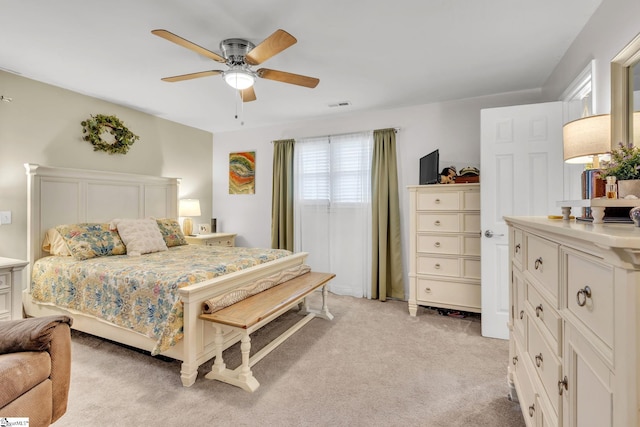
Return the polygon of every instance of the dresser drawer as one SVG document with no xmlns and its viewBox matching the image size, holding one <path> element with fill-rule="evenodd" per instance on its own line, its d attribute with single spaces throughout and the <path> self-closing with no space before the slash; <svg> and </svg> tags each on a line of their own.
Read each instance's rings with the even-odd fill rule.
<svg viewBox="0 0 640 427">
<path fill-rule="evenodd" d="M 553 298 L 554 304 L 557 300 L 558 292 L 558 259 L 559 255 L 558 244 L 552 242 L 547 240 L 530 235 L 526 235 L 526 256 L 527 262 L 526 269 Z"/>
<path fill-rule="evenodd" d="M 451 192 L 440 192 L 418 193 L 417 198 L 417 210 L 460 210 L 460 203 L 459 192 Z"/>
<path fill-rule="evenodd" d="M 512 229 L 513 237 L 513 245 L 511 249 L 512 250 L 511 257 L 512 255 L 512 260 L 516 263 L 521 267 L 522 265 L 524 249 L 523 240 L 523 232 L 518 229 Z"/>
<path fill-rule="evenodd" d="M 10 290 L 6 289 L 4 290 L 0 290 L 0 320 L 11 320 L 11 313 L 12 309 L 11 302 L 11 294 Z"/>
<path fill-rule="evenodd" d="M 234 246 L 234 243 L 232 239 L 223 239 L 207 240 L 206 243 L 207 246 L 226 246 L 230 247 Z"/>
<path fill-rule="evenodd" d="M 424 253 L 447 254 L 456 255 L 460 253 L 460 241 L 458 236 L 427 235 L 417 235 L 417 251 Z"/>
<path fill-rule="evenodd" d="M 566 264 L 567 298 L 566 296 L 567 307 L 580 321 L 592 331 L 609 347 L 613 349 L 614 313 L 614 275 L 611 267 L 601 263 L 598 259 L 568 251 L 564 257 Z"/>
<path fill-rule="evenodd" d="M 468 233 L 478 233 L 478 237 L 481 229 L 480 222 L 480 215 L 476 213 L 465 213 L 461 216 L 463 216 L 462 231 Z"/>
<path fill-rule="evenodd" d="M 463 191 L 463 205 L 462 210 L 480 210 L 480 191 Z"/>
<path fill-rule="evenodd" d="M 518 400 L 524 416 L 524 421 L 528 427 L 534 426 L 534 419 L 536 407 L 535 404 L 535 392 L 532 381 L 531 374 L 535 375 L 535 373 L 530 374 L 527 368 L 526 353 L 516 340 L 515 347 L 515 358 L 511 362 L 514 366 L 514 381 L 518 395 Z"/>
<path fill-rule="evenodd" d="M 560 361 L 553 350 L 549 347 L 530 317 L 528 332 L 528 356 L 533 364 L 538 375 L 543 385 L 543 387 L 557 415 L 561 401 L 561 397 L 558 391 L 558 382 L 561 378 L 562 368 Z"/>
<path fill-rule="evenodd" d="M 472 284 L 456 282 L 451 282 L 417 278 L 417 298 L 420 303 L 426 303 L 426 305 L 435 304 L 442 304 L 452 306 L 457 306 L 463 308 L 481 308 L 481 288 L 479 284 Z"/>
<path fill-rule="evenodd" d="M 548 333 L 547 335 L 556 354 L 560 356 L 562 348 L 562 344 L 560 339 L 562 326 L 561 317 L 553 305 L 543 298 L 531 283 L 525 281 L 526 287 L 526 299 L 530 308 L 535 315 L 532 314 L 531 321 L 541 329 Z"/>
<path fill-rule="evenodd" d="M 0 291 L 9 289 L 11 285 L 10 274 L 8 273 L 0 273 Z"/>
<path fill-rule="evenodd" d="M 449 214 L 445 213 L 417 213 L 417 231 L 419 232 L 423 231 L 432 232 L 460 232 L 460 222 L 459 215 L 454 213 Z"/>
<path fill-rule="evenodd" d="M 453 277 L 460 277 L 460 264 L 458 258 L 445 258 L 429 256 L 422 256 L 418 255 L 417 260 L 417 273 L 420 274 L 437 275 Z"/>
<path fill-rule="evenodd" d="M 517 336 L 519 340 L 524 341 L 526 336 L 527 312 L 525 309 L 525 282 L 521 272 L 515 268 L 512 271 L 511 299 L 513 306 L 513 324 L 514 332 Z"/>
<path fill-rule="evenodd" d="M 462 236 L 463 241 L 462 252 L 463 255 L 476 256 L 481 256 L 481 242 L 479 234 L 478 236 Z"/>
<path fill-rule="evenodd" d="M 461 260 L 462 264 L 462 277 L 476 279 L 481 279 L 481 263 L 479 259 L 468 259 L 464 258 Z"/>
</svg>

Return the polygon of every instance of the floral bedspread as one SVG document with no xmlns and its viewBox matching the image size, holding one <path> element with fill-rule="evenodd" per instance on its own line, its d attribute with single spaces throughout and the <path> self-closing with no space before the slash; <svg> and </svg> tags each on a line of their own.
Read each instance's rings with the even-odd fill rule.
<svg viewBox="0 0 640 427">
<path fill-rule="evenodd" d="M 137 257 L 130 257 L 125 255 L 101 257 L 78 261 L 70 257 L 52 256 L 39 259 L 33 266 L 31 289 L 32 297 L 35 301 L 52 304 L 85 313 L 140 333 L 157 341 L 152 354 L 158 354 L 174 345 L 183 337 L 183 306 L 176 289 L 290 255 L 287 250 L 219 247 L 199 245 L 185 245 L 171 248 L 167 251 L 148 254 Z"/>
</svg>

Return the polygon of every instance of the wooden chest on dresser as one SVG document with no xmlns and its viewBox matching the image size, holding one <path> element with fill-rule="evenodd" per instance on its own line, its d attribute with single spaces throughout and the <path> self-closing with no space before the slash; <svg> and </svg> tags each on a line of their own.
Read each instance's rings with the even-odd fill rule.
<svg viewBox="0 0 640 427">
<path fill-rule="evenodd" d="M 625 224 L 595 225 L 533 217 L 508 217 L 510 260 L 510 354 L 508 376 L 513 398 L 518 399 L 528 426 L 570 426 L 575 427 L 640 426 L 638 394 L 640 387 L 640 309 L 640 228 Z"/>
<path fill-rule="evenodd" d="M 411 315 L 416 316 L 418 305 L 437 307 L 474 312 L 480 312 L 481 307 L 480 270 L 480 184 L 450 184 L 448 185 L 433 185 L 409 186 L 410 202 L 410 229 L 409 284 L 410 294 L 408 306 Z"/>
</svg>

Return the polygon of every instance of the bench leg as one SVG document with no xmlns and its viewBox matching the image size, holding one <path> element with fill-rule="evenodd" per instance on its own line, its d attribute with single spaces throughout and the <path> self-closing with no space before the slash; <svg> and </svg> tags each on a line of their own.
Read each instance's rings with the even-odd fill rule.
<svg viewBox="0 0 640 427">
<path fill-rule="evenodd" d="M 334 317 L 329 311 L 327 303 L 328 295 L 328 289 L 326 284 L 322 288 L 322 306 L 321 310 L 310 309 L 307 303 L 307 299 L 305 298 L 300 302 L 299 306 L 299 310 L 298 314 L 305 315 L 311 313 L 315 314 L 318 317 L 322 318 L 326 320 L 332 320 Z"/>
<path fill-rule="evenodd" d="M 221 373 L 225 371 L 226 367 L 222 356 L 224 340 L 222 330 L 220 326 L 213 324 L 215 331 L 215 359 L 212 368 L 211 372 Z"/>
<path fill-rule="evenodd" d="M 214 323 L 213 326 L 216 330 L 215 343 L 215 352 L 216 354 L 214 363 L 210 372 L 204 378 L 217 380 L 239 387 L 247 391 L 253 392 L 259 387 L 259 383 L 253 375 L 250 369 L 250 349 L 251 347 L 249 334 L 245 331 L 242 332 L 241 345 L 242 362 L 240 366 L 234 370 L 227 369 L 222 357 L 223 341 L 222 327 Z"/>
</svg>

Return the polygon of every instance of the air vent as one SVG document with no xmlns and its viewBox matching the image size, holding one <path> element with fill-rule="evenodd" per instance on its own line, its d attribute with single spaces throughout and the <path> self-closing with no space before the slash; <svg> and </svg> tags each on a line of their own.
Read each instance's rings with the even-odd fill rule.
<svg viewBox="0 0 640 427">
<path fill-rule="evenodd" d="M 337 103 L 329 104 L 329 107 L 333 108 L 334 107 L 344 107 L 352 105 L 350 101 L 343 101 Z"/>
</svg>

